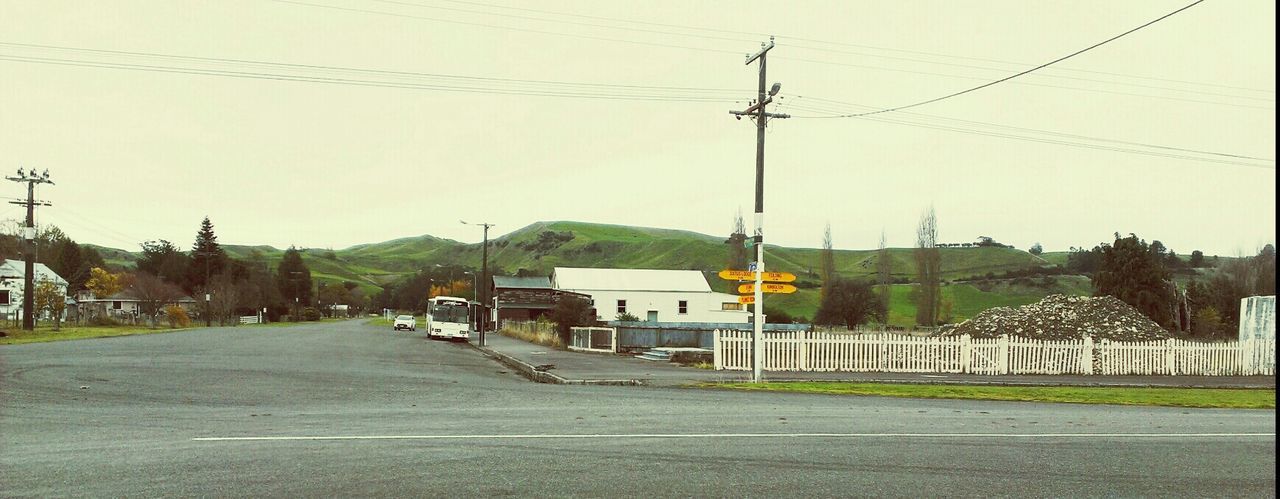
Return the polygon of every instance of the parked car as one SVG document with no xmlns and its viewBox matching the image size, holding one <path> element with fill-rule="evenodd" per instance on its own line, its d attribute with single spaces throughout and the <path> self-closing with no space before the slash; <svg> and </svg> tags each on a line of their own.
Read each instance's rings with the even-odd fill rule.
<svg viewBox="0 0 1280 499">
<path fill-rule="evenodd" d="M 393 329 L 397 331 L 404 329 L 411 331 L 416 331 L 416 317 L 409 315 L 400 315 L 395 318 L 393 325 Z"/>
</svg>

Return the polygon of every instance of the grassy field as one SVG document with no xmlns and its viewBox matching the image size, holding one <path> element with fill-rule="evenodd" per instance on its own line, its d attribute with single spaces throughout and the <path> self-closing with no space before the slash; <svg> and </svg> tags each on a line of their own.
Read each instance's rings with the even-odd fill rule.
<svg viewBox="0 0 1280 499">
<path fill-rule="evenodd" d="M 1130 405 L 1213 408 L 1275 409 L 1275 390 L 1255 389 L 1151 388 L 1093 387 L 1024 387 L 990 386 L 884 384 L 834 382 L 773 382 L 769 383 L 708 383 L 696 385 L 705 388 L 822 394 L 924 398 L 965 399 L 1040 402 Z"/>
</svg>

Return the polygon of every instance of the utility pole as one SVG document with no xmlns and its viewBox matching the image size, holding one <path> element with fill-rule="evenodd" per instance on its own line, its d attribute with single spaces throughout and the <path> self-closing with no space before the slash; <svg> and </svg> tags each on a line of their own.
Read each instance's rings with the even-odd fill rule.
<svg viewBox="0 0 1280 499">
<path fill-rule="evenodd" d="M 205 279 L 204 283 L 205 293 L 205 300 L 206 304 L 205 311 L 206 327 L 211 327 L 211 317 L 212 313 L 211 304 L 210 270 L 210 261 L 213 255 L 216 255 L 216 252 L 206 251 L 196 251 L 195 254 L 204 257 L 205 263 Z"/>
<path fill-rule="evenodd" d="M 480 303 L 484 315 L 481 320 L 479 330 L 479 342 L 480 346 L 486 346 L 485 335 L 488 319 L 488 285 L 489 279 L 487 265 L 487 241 L 489 228 L 496 224 L 486 223 L 470 223 L 460 220 L 461 223 L 468 225 L 478 225 L 483 227 L 482 260 L 482 281 L 486 282 L 486 292 L 480 294 L 481 298 Z"/>
<path fill-rule="evenodd" d="M 54 185 L 46 168 L 43 173 L 39 174 L 33 169 L 28 173 L 19 167 L 16 176 L 5 177 L 12 181 L 28 184 L 28 195 L 26 201 L 10 201 L 11 204 L 25 205 L 27 209 L 25 224 L 23 230 L 23 254 L 25 262 L 25 269 L 23 299 L 23 322 L 22 329 L 30 331 L 34 330 L 34 292 L 33 288 L 34 274 L 34 241 L 35 236 L 34 217 L 34 209 L 35 205 L 52 206 L 47 202 L 34 200 L 34 185 L 45 183 Z"/>
<path fill-rule="evenodd" d="M 752 362 L 753 366 L 752 382 L 760 382 L 762 377 L 763 343 L 763 329 L 765 318 L 763 311 L 763 285 L 764 262 L 763 229 L 764 210 L 763 205 L 764 170 L 764 150 L 766 126 L 768 120 L 772 118 L 790 118 L 785 114 L 766 113 L 766 107 L 781 88 L 780 84 L 776 83 L 766 92 L 766 53 L 775 46 L 772 36 L 768 44 L 762 43 L 760 51 L 746 57 L 746 66 L 759 59 L 758 96 L 751 106 L 742 111 L 729 111 L 739 119 L 743 116 L 750 116 L 755 119 L 757 130 L 755 193 L 755 232 L 752 241 L 756 251 L 756 258 L 754 263 L 755 283 L 754 287 L 753 348 Z"/>
</svg>

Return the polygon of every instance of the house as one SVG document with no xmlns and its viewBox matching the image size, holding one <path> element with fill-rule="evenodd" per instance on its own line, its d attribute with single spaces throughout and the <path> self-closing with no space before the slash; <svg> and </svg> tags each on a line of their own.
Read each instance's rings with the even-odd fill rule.
<svg viewBox="0 0 1280 499">
<path fill-rule="evenodd" d="M 503 320 L 515 320 L 522 321 L 535 320 L 551 311 L 559 301 L 569 296 L 575 296 L 590 301 L 589 296 L 575 292 L 555 289 L 551 284 L 550 278 L 545 276 L 514 277 L 504 276 L 493 276 L 491 286 L 491 294 L 494 298 L 494 307 L 491 317 L 500 324 Z"/>
<path fill-rule="evenodd" d="M 556 267 L 550 277 L 552 288 L 584 294 L 590 296 L 599 320 L 614 320 L 618 315 L 626 313 L 648 322 L 721 323 L 747 323 L 751 316 L 739 302 L 737 295 L 713 292 L 703 273 L 695 270 L 606 269 Z"/>
<path fill-rule="evenodd" d="M 126 289 L 104 298 L 97 298 L 91 291 L 83 290 L 78 292 L 76 298 L 82 313 L 93 313 L 84 311 L 96 307 L 100 310 L 105 310 L 107 316 L 120 319 L 136 318 L 144 314 L 143 309 L 149 301 L 138 296 L 133 290 Z M 194 313 L 198 302 L 190 297 L 184 295 L 165 305 L 176 304 L 185 309 L 188 314 Z"/>
<path fill-rule="evenodd" d="M 16 320 L 20 320 L 22 316 L 25 276 L 25 262 L 20 260 L 0 260 L 0 313 L 3 313 L 5 318 Z M 34 276 L 33 285 L 43 280 L 52 281 L 58 289 L 60 294 L 65 297 L 68 285 L 67 281 L 43 264 L 34 262 Z"/>
</svg>

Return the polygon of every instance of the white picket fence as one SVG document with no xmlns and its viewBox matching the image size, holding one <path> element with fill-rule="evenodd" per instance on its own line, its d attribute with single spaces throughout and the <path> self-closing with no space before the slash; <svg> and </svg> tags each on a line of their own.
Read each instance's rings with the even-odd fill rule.
<svg viewBox="0 0 1280 499">
<path fill-rule="evenodd" d="M 1205 343 L 1171 339 L 1161 341 L 1129 342 L 1094 341 L 1090 338 L 1067 341 L 1043 341 L 1010 336 L 988 339 L 957 337 L 917 337 L 889 334 L 837 334 L 808 331 L 763 332 L 763 369 L 771 371 L 823 371 L 992 374 L 1179 375 L 1275 375 L 1275 340 L 1248 340 L 1244 342 Z M 714 368 L 720 370 L 751 370 L 752 332 L 716 330 L 714 334 Z"/>
</svg>

